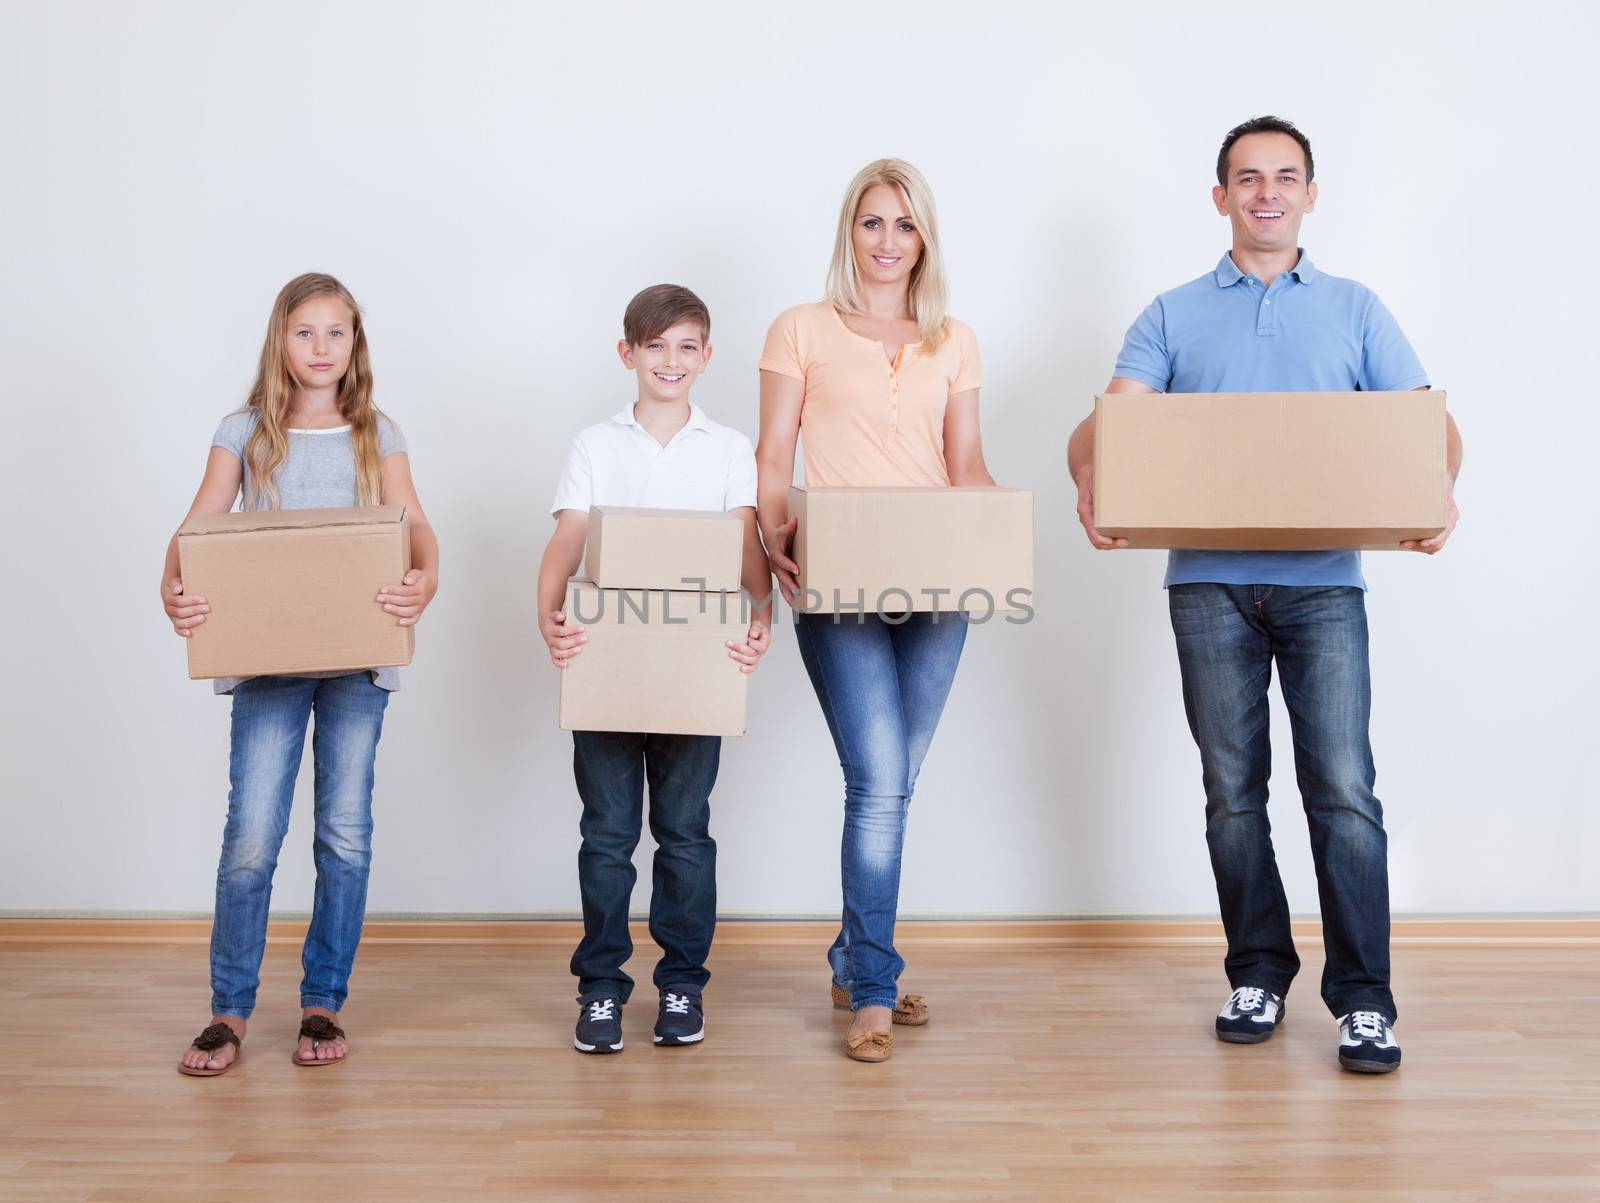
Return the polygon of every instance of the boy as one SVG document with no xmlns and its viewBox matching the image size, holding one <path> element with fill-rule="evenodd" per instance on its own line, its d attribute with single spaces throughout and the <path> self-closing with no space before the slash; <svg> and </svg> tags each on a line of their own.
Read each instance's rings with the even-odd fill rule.
<svg viewBox="0 0 1600 1203">
<path fill-rule="evenodd" d="M 622 1051 L 621 1013 L 634 983 L 622 969 L 632 951 L 627 912 L 635 876 L 632 856 L 641 834 L 645 780 L 650 782 L 650 825 L 656 843 L 649 931 L 664 953 L 653 974 L 660 1000 L 653 1042 L 666 1046 L 692 1045 L 704 1039 L 703 989 L 709 977 L 705 964 L 715 925 L 715 844 L 709 833 L 709 797 L 718 769 L 720 737 L 575 731 L 574 772 L 583 807 L 579 867 L 584 933 L 570 964 L 580 988 L 575 1047 L 583 1053 Z M 745 525 L 742 586 L 755 605 L 745 643 L 726 645 L 740 672 L 753 672 L 770 642 L 770 579 L 756 523 L 756 467 L 752 445 L 744 434 L 712 422 L 688 399 L 692 385 L 710 361 L 709 314 L 703 302 L 686 288 L 658 284 L 639 293 L 627 307 L 618 355 L 638 379 L 637 401 L 612 418 L 577 435 L 551 509 L 558 523 L 541 561 L 538 590 L 541 630 L 555 665 L 563 670 L 588 640 L 583 627 L 563 613 L 566 586 L 584 556 L 589 508 L 596 505 L 719 510 L 739 515 Z"/>
</svg>

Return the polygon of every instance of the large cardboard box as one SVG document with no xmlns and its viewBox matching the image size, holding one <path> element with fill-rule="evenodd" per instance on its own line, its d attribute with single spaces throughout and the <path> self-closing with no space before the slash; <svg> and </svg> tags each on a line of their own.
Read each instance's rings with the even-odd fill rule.
<svg viewBox="0 0 1600 1203">
<path fill-rule="evenodd" d="M 1032 493 L 1009 487 L 790 488 L 789 513 L 799 521 L 793 544 L 802 592 L 795 601 L 798 609 L 817 613 L 967 611 L 978 614 L 1029 609 L 1034 581 L 1034 513 Z"/>
<path fill-rule="evenodd" d="M 401 626 L 374 601 L 383 585 L 399 583 L 410 568 L 410 530 L 404 506 L 386 506 L 272 511 L 200 515 L 179 529 L 180 572 L 186 592 L 205 597 L 212 610 L 186 641 L 191 679 L 361 669 L 409 664 L 413 654 L 414 628 Z"/>
<path fill-rule="evenodd" d="M 569 579 L 565 605 L 568 621 L 584 625 L 589 640 L 560 673 L 559 721 L 561 729 L 711 735 L 742 735 L 745 731 L 748 676 L 730 656 L 726 641 L 742 641 L 749 628 L 740 593 L 602 589 L 589 579 Z"/>
<path fill-rule="evenodd" d="M 1401 540 L 1428 538 L 1443 530 L 1447 500 L 1445 392 L 1437 391 L 1205 394 L 1105 394 L 1096 398 L 1094 493 L 1095 524 L 1101 533 L 1147 548 L 1306 550 L 1395 548 Z"/>
<path fill-rule="evenodd" d="M 744 524 L 741 518 L 727 512 L 633 507 L 596 506 L 590 509 L 584 575 L 601 588 L 730 591 L 738 591 L 742 575 Z"/>
</svg>

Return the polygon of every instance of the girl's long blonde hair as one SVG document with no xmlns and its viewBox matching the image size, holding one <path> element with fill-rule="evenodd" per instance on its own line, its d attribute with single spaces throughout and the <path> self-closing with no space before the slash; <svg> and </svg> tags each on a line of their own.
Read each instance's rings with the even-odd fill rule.
<svg viewBox="0 0 1600 1203">
<path fill-rule="evenodd" d="M 884 183 L 896 189 L 906 203 L 907 211 L 923 240 L 923 250 L 910 275 L 908 301 L 925 350 L 935 350 L 947 333 L 948 286 L 939 241 L 936 213 L 931 189 L 922 174 L 910 164 L 900 159 L 882 159 L 869 164 L 854 177 L 846 193 L 840 212 L 833 255 L 827 278 L 827 297 L 842 313 L 862 315 L 859 272 L 853 242 L 853 229 L 862 199 L 868 190 Z"/>
<path fill-rule="evenodd" d="M 279 501 L 274 475 L 286 458 L 288 447 L 286 426 L 299 386 L 291 372 L 285 348 L 289 314 L 313 298 L 329 294 L 345 304 L 352 313 L 352 349 L 348 368 L 339 384 L 336 403 L 342 417 L 350 424 L 350 440 L 355 456 L 358 505 L 371 506 L 381 504 L 381 461 L 378 422 L 380 412 L 373 403 L 373 379 L 361 312 L 351 293 L 334 276 L 309 272 L 286 283 L 274 302 L 255 380 L 246 407 L 258 415 L 258 422 L 244 449 L 250 480 L 244 507 L 278 509 Z"/>
</svg>

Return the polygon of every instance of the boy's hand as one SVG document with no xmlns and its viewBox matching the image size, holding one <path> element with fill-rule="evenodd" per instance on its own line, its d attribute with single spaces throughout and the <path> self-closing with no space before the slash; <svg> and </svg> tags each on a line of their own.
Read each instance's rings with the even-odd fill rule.
<svg viewBox="0 0 1600 1203">
<path fill-rule="evenodd" d="M 759 621 L 752 621 L 744 643 L 729 641 L 726 645 L 730 650 L 730 656 L 740 664 L 740 671 L 747 674 L 755 672 L 761 657 L 770 645 L 770 630 L 767 624 Z"/>
<path fill-rule="evenodd" d="M 1095 526 L 1093 503 L 1093 468 L 1091 464 L 1081 470 L 1077 481 L 1078 493 L 1077 514 L 1089 540 L 1094 547 L 1101 550 L 1124 548 L 1128 547 L 1128 540 L 1124 538 L 1114 538 L 1102 535 Z"/>
<path fill-rule="evenodd" d="M 799 588 L 798 583 L 799 566 L 790 556 L 791 541 L 798 525 L 798 517 L 791 516 L 783 525 L 772 530 L 764 540 L 770 568 L 778 582 L 779 588 L 786 602 L 792 606 Z"/>
<path fill-rule="evenodd" d="M 1446 524 L 1440 534 L 1425 540 L 1403 540 L 1400 545 L 1402 549 L 1420 552 L 1431 556 L 1441 550 L 1453 532 L 1459 518 L 1459 512 L 1453 497 L 1453 490 L 1447 506 Z"/>
<path fill-rule="evenodd" d="M 421 569 L 412 569 L 406 575 L 402 584 L 383 587 L 376 600 L 387 612 L 397 616 L 399 626 L 410 626 L 415 624 L 436 593 L 437 585 L 431 575 Z"/>
<path fill-rule="evenodd" d="M 210 608 L 204 597 L 185 594 L 182 581 L 176 577 L 164 582 L 161 592 L 165 611 L 174 628 L 175 633 L 186 638 L 192 634 L 192 630 L 205 621 Z"/>
<path fill-rule="evenodd" d="M 552 662 L 557 668 L 565 669 L 571 657 L 580 653 L 588 638 L 582 625 L 567 623 L 564 611 L 556 610 L 544 616 L 540 623 L 540 629 L 551 655 Z"/>
</svg>

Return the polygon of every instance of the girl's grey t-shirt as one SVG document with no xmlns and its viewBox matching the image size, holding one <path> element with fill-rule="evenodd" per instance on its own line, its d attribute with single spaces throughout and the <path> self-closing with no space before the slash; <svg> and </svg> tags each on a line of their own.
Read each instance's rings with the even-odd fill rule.
<svg viewBox="0 0 1600 1203">
<path fill-rule="evenodd" d="M 325 430 L 287 429 L 288 452 L 275 477 L 281 510 L 354 506 L 358 504 L 355 457 L 349 436 L 349 425 Z M 231 413 L 222 419 L 211 444 L 235 455 L 244 467 L 240 501 L 251 496 L 253 482 L 244 449 L 259 420 L 258 413 L 248 408 Z M 378 415 L 380 457 L 407 451 L 398 427 L 385 416 Z M 400 688 L 399 669 L 388 667 L 369 670 L 374 684 L 390 692 Z M 214 693 L 227 694 L 246 678 L 219 678 L 214 681 Z M 269 509 L 264 498 L 257 498 L 253 509 Z"/>
</svg>

